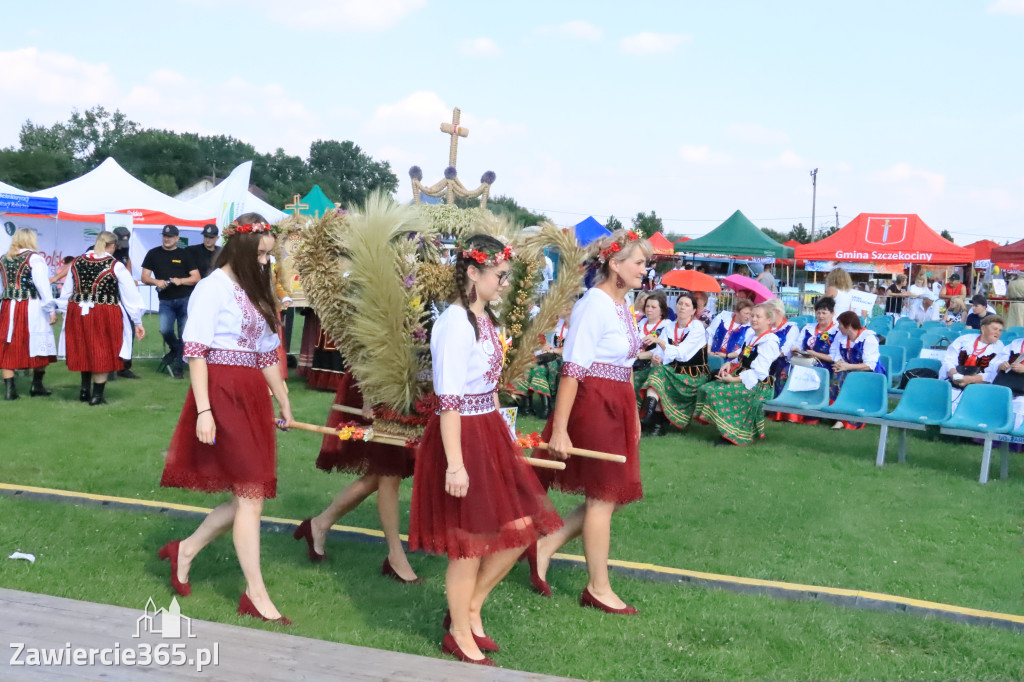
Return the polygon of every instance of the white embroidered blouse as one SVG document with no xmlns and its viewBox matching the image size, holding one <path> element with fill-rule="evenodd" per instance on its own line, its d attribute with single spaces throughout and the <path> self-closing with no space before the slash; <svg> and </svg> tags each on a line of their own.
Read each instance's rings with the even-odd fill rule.
<svg viewBox="0 0 1024 682">
<path fill-rule="evenodd" d="M 616 304 L 609 294 L 594 286 L 574 306 L 564 349 L 562 374 L 583 381 L 586 377 L 591 376 L 625 382 L 630 382 L 632 365 L 640 350 L 641 338 L 627 303 Z"/>
<path fill-rule="evenodd" d="M 205 358 L 209 364 L 244 366 L 261 369 L 275 365 L 278 361 L 276 350 L 279 345 L 279 338 L 244 292 L 222 269 L 218 268 L 196 285 L 188 303 L 188 316 L 183 335 L 185 357 Z"/>
<path fill-rule="evenodd" d="M 487 314 L 477 316 L 480 339 L 476 338 L 466 310 L 461 305 L 451 304 L 438 318 L 433 327 L 430 341 L 434 390 L 439 399 L 441 410 L 457 410 L 463 415 L 483 414 L 495 410 L 494 393 L 502 370 L 502 349 L 498 333 Z"/>
</svg>

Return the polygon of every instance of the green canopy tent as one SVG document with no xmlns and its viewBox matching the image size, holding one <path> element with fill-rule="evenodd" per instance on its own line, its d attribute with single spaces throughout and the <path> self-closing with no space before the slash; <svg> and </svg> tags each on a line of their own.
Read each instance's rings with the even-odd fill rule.
<svg viewBox="0 0 1024 682">
<path fill-rule="evenodd" d="M 785 258 L 794 258 L 794 249 L 778 243 L 765 234 L 741 213 L 738 209 L 730 217 L 709 233 L 701 237 L 676 245 L 676 252 L 703 253 L 743 256 Z"/>
<path fill-rule="evenodd" d="M 326 214 L 327 211 L 336 209 L 335 203 L 328 198 L 319 185 L 314 185 L 312 189 L 301 199 L 301 203 L 308 206 L 300 211 L 302 215 L 311 216 L 317 218 Z"/>
</svg>

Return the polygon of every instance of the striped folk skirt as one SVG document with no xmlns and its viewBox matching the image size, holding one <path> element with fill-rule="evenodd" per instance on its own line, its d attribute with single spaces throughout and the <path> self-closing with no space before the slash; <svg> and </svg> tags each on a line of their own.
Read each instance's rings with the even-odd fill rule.
<svg viewBox="0 0 1024 682">
<path fill-rule="evenodd" d="M 714 381 L 699 387 L 695 415 L 698 419 L 714 425 L 724 438 L 737 445 L 748 445 L 757 440 L 763 439 L 765 435 L 765 417 L 762 404 L 773 397 L 774 390 L 772 382 L 768 381 L 758 383 L 752 390 L 748 390 L 742 383 L 730 383 Z"/>
<path fill-rule="evenodd" d="M 677 372 L 670 366 L 663 366 L 654 369 L 643 386 L 643 390 L 658 397 L 666 419 L 679 429 L 686 429 L 695 413 L 699 389 L 712 379 L 707 373 L 696 376 Z"/>
</svg>

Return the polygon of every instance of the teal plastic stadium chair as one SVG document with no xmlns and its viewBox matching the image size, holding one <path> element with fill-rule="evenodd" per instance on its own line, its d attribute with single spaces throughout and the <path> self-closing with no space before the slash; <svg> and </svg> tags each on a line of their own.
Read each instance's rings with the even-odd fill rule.
<svg viewBox="0 0 1024 682">
<path fill-rule="evenodd" d="M 718 356 L 708 355 L 708 363 L 709 369 L 712 375 L 715 375 L 720 370 L 724 363 L 724 359 Z"/>
<path fill-rule="evenodd" d="M 941 425 L 942 427 L 988 433 L 1008 433 L 1014 427 L 1014 418 L 1012 406 L 1012 391 L 1004 386 L 980 383 L 968 385 L 960 399 L 955 413 Z"/>
<path fill-rule="evenodd" d="M 915 369 L 922 369 L 924 368 L 931 369 L 937 373 L 941 370 L 941 361 L 936 359 L 918 357 L 910 360 L 906 363 L 905 372 Z"/>
<path fill-rule="evenodd" d="M 922 327 L 920 328 L 914 328 L 906 330 L 911 338 L 921 338 L 928 333 L 928 330 Z"/>
<path fill-rule="evenodd" d="M 1017 334 L 1018 338 L 1024 335 L 1024 326 L 1011 326 L 1004 331 L 1007 333 L 1013 333 Z"/>
<path fill-rule="evenodd" d="M 911 338 L 907 331 L 894 329 L 885 336 L 885 345 L 898 345 L 902 342 L 907 341 Z"/>
<path fill-rule="evenodd" d="M 900 330 L 913 329 L 919 328 L 917 322 L 910 318 L 906 317 L 903 317 L 896 321 L 894 325 L 894 329 Z"/>
<path fill-rule="evenodd" d="M 946 345 L 953 340 L 948 332 L 941 330 L 929 330 L 921 339 L 924 348 L 931 348 L 940 345 Z"/>
<path fill-rule="evenodd" d="M 944 322 L 938 321 L 930 320 L 922 323 L 922 328 L 926 330 L 943 329 L 947 328 Z"/>
<path fill-rule="evenodd" d="M 951 384 L 944 380 L 918 377 L 909 381 L 900 401 L 894 410 L 888 414 L 886 418 L 895 421 L 916 423 L 930 425 L 938 425 L 948 420 L 951 416 Z"/>
<path fill-rule="evenodd" d="M 906 350 L 901 346 L 879 346 L 880 357 L 888 359 L 888 373 L 891 379 L 896 380 L 902 375 L 905 370 L 906 360 Z"/>
<path fill-rule="evenodd" d="M 822 411 L 850 417 L 847 421 L 859 421 L 858 417 L 884 417 L 888 411 L 888 380 L 886 376 L 872 372 L 852 372 L 847 375 L 839 394 L 833 404 L 823 407 Z"/>
<path fill-rule="evenodd" d="M 954 338 L 959 335 L 963 334 L 967 328 L 966 322 L 956 322 L 949 325 L 949 330 L 951 334 Z"/>
<path fill-rule="evenodd" d="M 906 352 L 906 356 L 907 360 L 918 357 L 924 347 L 921 339 L 915 339 L 911 338 L 905 344 L 901 344 L 904 348 Z"/>
<path fill-rule="evenodd" d="M 814 391 L 805 391 L 795 392 L 790 390 L 788 379 L 782 392 L 778 397 L 772 400 L 766 401 L 765 406 L 777 408 L 781 411 L 786 411 L 786 408 L 795 409 L 820 410 L 829 404 L 829 373 L 827 369 L 819 367 L 810 368 L 819 376 L 819 388 Z"/>
</svg>

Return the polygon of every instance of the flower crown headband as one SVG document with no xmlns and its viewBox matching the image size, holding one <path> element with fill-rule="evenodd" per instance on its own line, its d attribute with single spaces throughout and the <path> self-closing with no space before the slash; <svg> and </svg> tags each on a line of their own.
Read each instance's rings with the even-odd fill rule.
<svg viewBox="0 0 1024 682">
<path fill-rule="evenodd" d="M 486 249 L 482 251 L 475 248 L 471 249 L 466 248 L 462 243 L 457 243 L 456 249 L 463 259 L 473 261 L 478 265 L 483 266 L 493 266 L 506 261 L 510 261 L 514 259 L 516 255 L 511 245 L 506 245 L 499 251 L 488 252 Z"/>
<path fill-rule="evenodd" d="M 614 254 L 620 252 L 624 246 L 628 243 L 636 241 L 641 238 L 637 232 L 630 230 L 625 234 L 623 238 L 617 239 L 599 253 L 598 257 L 598 261 L 603 264 L 607 262 Z"/>
<path fill-rule="evenodd" d="M 258 234 L 270 234 L 277 237 L 281 232 L 280 228 L 263 223 L 247 223 L 239 225 L 232 224 L 223 229 L 222 236 L 226 239 L 237 234 L 247 234 L 251 233 Z"/>
</svg>

